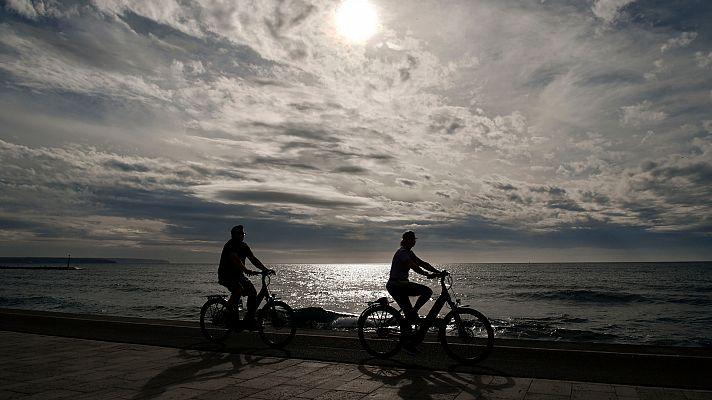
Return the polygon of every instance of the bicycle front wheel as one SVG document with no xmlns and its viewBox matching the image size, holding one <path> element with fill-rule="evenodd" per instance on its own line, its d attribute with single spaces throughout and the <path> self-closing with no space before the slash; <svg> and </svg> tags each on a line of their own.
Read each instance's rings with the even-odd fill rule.
<svg viewBox="0 0 712 400">
<path fill-rule="evenodd" d="M 200 315 L 200 325 L 202 334 L 210 341 L 218 343 L 222 342 L 230 336 L 231 330 L 228 325 L 230 316 L 228 312 L 228 305 L 226 300 L 221 298 L 211 298 L 202 307 Z"/>
<path fill-rule="evenodd" d="M 494 331 L 488 319 L 482 314 L 476 310 L 465 308 L 460 308 L 452 310 L 445 318 L 444 322 L 440 329 L 440 340 L 447 354 L 451 357 L 463 363 L 475 363 L 484 359 L 488 356 L 492 349 L 494 344 Z"/>
<path fill-rule="evenodd" d="M 260 311 L 258 317 L 258 328 L 260 336 L 265 343 L 272 347 L 279 348 L 286 346 L 294 337 L 296 332 L 296 328 L 293 311 L 290 306 L 281 301 L 271 301 L 264 306 Z"/>
<path fill-rule="evenodd" d="M 387 358 L 396 354 L 400 349 L 402 345 L 402 330 L 403 322 L 400 314 L 395 308 L 385 305 L 376 305 L 368 308 L 362 313 L 358 320 L 358 334 L 359 340 L 363 348 L 370 354 L 376 357 L 383 358 Z"/>
</svg>

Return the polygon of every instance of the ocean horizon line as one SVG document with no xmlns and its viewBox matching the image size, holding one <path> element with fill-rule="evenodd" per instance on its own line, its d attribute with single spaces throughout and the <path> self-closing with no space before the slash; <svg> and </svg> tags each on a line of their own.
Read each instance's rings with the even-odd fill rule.
<svg viewBox="0 0 712 400">
<path fill-rule="evenodd" d="M 683 264 L 712 263 L 712 260 L 675 260 L 653 261 L 637 261 L 630 261 L 459 261 L 433 262 L 432 265 L 570 265 L 593 264 L 667 264 L 674 263 Z M 149 258 L 113 257 L 71 257 L 68 262 L 80 264 L 130 264 L 134 263 L 183 265 L 208 264 L 217 264 L 217 261 L 192 261 L 188 262 Z M 67 263 L 68 257 L 36 257 L 14 256 L 0 256 L 0 263 L 23 264 L 38 264 L 45 263 L 50 264 Z M 358 261 L 346 262 L 342 261 L 336 262 L 326 262 L 322 261 L 314 262 L 307 261 L 291 262 L 272 262 L 266 261 L 265 265 L 389 265 L 391 262 L 362 262 Z"/>
</svg>

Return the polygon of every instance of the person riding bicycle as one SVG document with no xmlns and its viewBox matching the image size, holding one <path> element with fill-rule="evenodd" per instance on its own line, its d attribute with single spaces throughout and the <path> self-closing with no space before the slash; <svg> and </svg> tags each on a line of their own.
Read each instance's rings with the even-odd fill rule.
<svg viewBox="0 0 712 400">
<path fill-rule="evenodd" d="M 220 262 L 218 270 L 218 282 L 230 290 L 231 294 L 227 304 L 232 308 L 242 294 L 247 296 L 247 312 L 244 319 L 246 326 L 249 329 L 256 327 L 255 315 L 258 304 L 256 300 L 257 294 L 255 287 L 245 275 L 259 275 L 261 272 L 248 270 L 245 263 L 245 259 L 249 259 L 252 264 L 264 273 L 274 274 L 274 271 L 265 267 L 259 259 L 255 257 L 250 248 L 244 241 L 244 226 L 238 225 L 231 229 L 231 239 L 225 244 L 221 254 Z"/>
<path fill-rule="evenodd" d="M 411 269 L 419 274 L 432 278 L 438 276 L 442 273 L 430 264 L 418 258 L 411 249 L 415 246 L 416 238 L 414 231 L 407 231 L 402 236 L 401 246 L 394 255 L 392 262 L 388 281 L 386 285 L 387 290 L 401 308 L 406 318 L 406 334 L 410 334 L 410 323 L 416 323 L 419 319 L 418 311 L 430 298 L 432 294 L 432 289 L 424 285 L 409 281 L 408 276 Z M 415 305 L 410 304 L 410 296 L 418 296 Z M 432 272 L 429 275 L 425 270 Z M 411 345 L 411 351 L 415 349 Z"/>
</svg>

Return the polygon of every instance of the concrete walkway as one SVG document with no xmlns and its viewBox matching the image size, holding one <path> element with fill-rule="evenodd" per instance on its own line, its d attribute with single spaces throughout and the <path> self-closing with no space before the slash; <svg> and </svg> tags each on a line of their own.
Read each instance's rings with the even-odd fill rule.
<svg viewBox="0 0 712 400">
<path fill-rule="evenodd" d="M 712 399 L 712 391 L 702 391 L 523 378 L 516 378 L 475 374 L 303 360 L 299 359 L 229 353 L 110 342 L 4 331 L 0 331 L 0 399 L 197 399 L 214 400 L 247 398 L 272 400 L 291 399 L 448 399 L 553 399 Z"/>
</svg>

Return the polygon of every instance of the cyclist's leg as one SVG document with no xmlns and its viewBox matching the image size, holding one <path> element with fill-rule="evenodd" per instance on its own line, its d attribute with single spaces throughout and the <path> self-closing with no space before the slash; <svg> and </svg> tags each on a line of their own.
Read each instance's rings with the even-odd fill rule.
<svg viewBox="0 0 712 400">
<path fill-rule="evenodd" d="M 245 320 L 254 320 L 257 307 L 257 293 L 255 288 L 253 284 L 245 277 L 244 279 L 241 279 L 241 284 L 243 288 L 244 292 L 243 292 L 247 297 L 247 311 L 245 316 Z"/>
<path fill-rule="evenodd" d="M 418 312 L 423 305 L 431 298 L 433 292 L 430 288 L 424 285 L 412 282 L 410 282 L 408 286 L 407 292 L 409 296 L 419 296 L 413 308 L 414 314 L 418 316 Z"/>
<path fill-rule="evenodd" d="M 228 305 L 230 309 L 233 309 L 237 302 L 240 296 L 242 295 L 243 291 L 242 285 L 237 281 L 221 281 L 219 283 L 227 288 L 231 293 L 231 295 L 228 300 Z"/>
<path fill-rule="evenodd" d="M 407 283 L 400 283 L 402 282 L 395 283 L 389 282 L 386 286 L 387 290 L 399 306 L 407 321 L 412 321 L 413 309 L 410 299 L 405 290 Z M 407 330 L 403 333 L 410 333 L 410 324 L 406 324 L 405 330 Z"/>
</svg>

